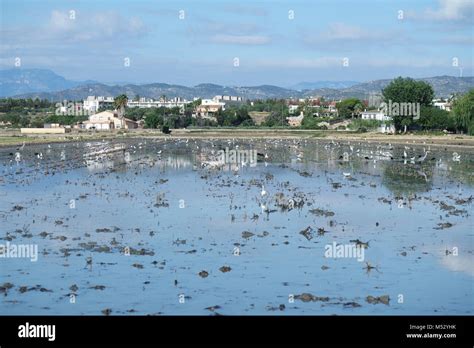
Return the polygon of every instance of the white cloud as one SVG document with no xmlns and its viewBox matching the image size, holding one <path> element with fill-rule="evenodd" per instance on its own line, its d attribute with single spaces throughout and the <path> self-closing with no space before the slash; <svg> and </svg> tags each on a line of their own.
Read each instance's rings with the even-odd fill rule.
<svg viewBox="0 0 474 348">
<path fill-rule="evenodd" d="M 28 45 L 29 48 L 32 43 L 46 45 L 60 42 L 62 45 L 73 44 L 80 42 L 101 42 L 105 44 L 112 41 L 125 41 L 131 38 L 135 38 L 147 32 L 147 29 L 140 19 L 136 17 L 125 18 L 113 11 L 90 14 L 84 14 L 77 12 L 73 16 L 67 11 L 63 11 L 53 10 L 47 23 L 42 27 L 34 29 L 26 27 L 18 28 L 2 28 L 1 33 L 5 39 L 3 44 L 9 42 L 14 45 Z"/>
<path fill-rule="evenodd" d="M 270 42 L 270 38 L 266 36 L 258 35 L 215 35 L 211 37 L 211 41 L 215 43 L 224 44 L 231 44 L 252 45 L 262 45 L 266 44 Z"/>
<path fill-rule="evenodd" d="M 329 25 L 329 30 L 325 33 L 324 37 L 329 40 L 357 40 L 373 38 L 377 35 L 374 33 L 357 26 L 353 26 L 347 25 L 343 23 L 333 23 Z"/>
<path fill-rule="evenodd" d="M 339 22 L 329 24 L 328 29 L 325 31 L 315 35 L 304 34 L 304 42 L 311 45 L 316 44 L 323 44 L 334 43 L 339 45 L 342 41 L 346 44 L 354 44 L 359 45 L 363 42 L 370 42 L 377 41 L 381 42 L 386 41 L 393 43 L 394 40 L 400 39 L 400 35 L 393 35 L 395 34 L 381 31 L 380 30 L 376 31 L 365 29 L 359 26 L 349 25 Z"/>
<path fill-rule="evenodd" d="M 49 24 L 46 31 L 54 35 L 67 35 L 71 40 L 78 41 L 85 41 L 115 38 L 122 39 L 132 36 L 136 36 L 143 33 L 146 28 L 138 17 L 124 18 L 117 13 L 112 11 L 97 13 L 91 15 L 83 16 L 78 12 L 73 20 L 68 12 L 62 12 L 54 10 L 51 15 Z"/>
<path fill-rule="evenodd" d="M 342 66 L 342 57 L 321 57 L 313 59 L 301 58 L 293 58 L 281 60 L 282 59 L 265 59 L 257 60 L 251 65 L 258 67 L 281 68 L 324 68 L 331 67 Z"/>
<path fill-rule="evenodd" d="M 474 0 L 438 0 L 438 6 L 436 9 L 428 8 L 423 13 L 408 12 L 409 16 L 407 17 L 414 19 L 418 19 L 440 21 L 471 21 L 472 24 L 474 13 Z"/>
<path fill-rule="evenodd" d="M 420 58 L 416 57 L 398 58 L 386 57 L 374 58 L 373 56 L 367 57 L 359 55 L 355 57 L 350 57 L 348 69 L 357 68 L 417 68 L 440 67 L 445 67 L 449 65 L 449 62 L 442 58 Z M 321 68 L 325 69 L 330 68 L 343 68 L 343 61 L 344 57 L 328 56 L 329 57 L 309 58 L 271 59 L 273 58 L 257 60 L 250 64 L 254 67 L 264 68 L 317 69 Z"/>
<path fill-rule="evenodd" d="M 224 7 L 224 11 L 229 12 L 235 14 L 245 15 L 249 15 L 263 17 L 268 15 L 268 11 L 267 9 L 263 7 L 245 6 L 235 4 L 233 5 L 228 5 Z"/>
</svg>

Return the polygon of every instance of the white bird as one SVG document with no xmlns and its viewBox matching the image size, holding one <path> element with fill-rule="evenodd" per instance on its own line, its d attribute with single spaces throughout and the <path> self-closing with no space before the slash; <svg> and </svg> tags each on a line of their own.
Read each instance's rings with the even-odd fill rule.
<svg viewBox="0 0 474 348">
<path fill-rule="evenodd" d="M 403 157 L 406 158 L 407 158 L 407 154 L 405 150 L 404 151 Z"/>
<path fill-rule="evenodd" d="M 264 188 L 264 185 L 262 185 L 261 195 L 262 197 L 266 195 L 267 195 L 267 193 Z"/>
<path fill-rule="evenodd" d="M 426 159 L 427 155 L 430 151 L 425 151 L 425 152 L 424 156 L 420 157 L 419 161 L 422 162 Z"/>
<path fill-rule="evenodd" d="M 349 178 L 347 177 L 351 177 L 351 173 L 345 172 L 343 172 L 344 177 Z"/>
<path fill-rule="evenodd" d="M 458 162 L 460 161 L 460 157 L 462 157 L 456 152 L 454 152 L 453 155 L 453 161 Z"/>
</svg>

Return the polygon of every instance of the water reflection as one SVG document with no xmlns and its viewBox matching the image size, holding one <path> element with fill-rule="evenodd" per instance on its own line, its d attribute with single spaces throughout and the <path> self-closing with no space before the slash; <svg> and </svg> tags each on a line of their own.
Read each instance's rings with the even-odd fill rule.
<svg viewBox="0 0 474 348">
<path fill-rule="evenodd" d="M 474 153 L 471 149 L 451 150 L 442 148 L 370 143 L 271 139 L 204 139 L 122 139 L 114 141 L 44 145 L 0 150 L 0 217 L 2 241 L 37 243 L 44 252 L 38 260 L 40 269 L 13 259 L 3 263 L 0 275 L 15 286 L 0 306 L 1 313 L 70 314 L 100 314 L 104 308 L 112 308 L 115 314 L 126 314 L 131 308 L 140 314 L 210 314 L 207 308 L 219 305 L 221 314 L 264 314 L 284 303 L 288 314 L 395 314 L 472 313 L 472 253 L 472 217 Z M 346 258 L 324 258 L 324 248 L 333 245 L 364 244 L 364 262 Z M 255 151 L 257 162 L 219 158 L 219 150 Z M 374 305 L 363 300 L 369 296 L 389 295 L 394 300 L 402 291 L 411 302 Z M 81 291 L 81 303 L 72 307 L 60 298 L 74 283 Z M 288 294 L 304 294 L 328 297 L 323 304 L 318 301 L 287 303 Z M 53 292 L 22 293 L 16 287 L 40 284 Z M 185 307 L 175 300 L 178 293 L 184 293 L 190 298 Z M 343 303 L 358 303 L 360 307 L 348 308 Z M 90 288 L 97 285 L 106 287 L 99 292 Z M 124 258 L 124 247 L 130 255 Z M 451 252 L 457 246 L 459 254 Z"/>
</svg>

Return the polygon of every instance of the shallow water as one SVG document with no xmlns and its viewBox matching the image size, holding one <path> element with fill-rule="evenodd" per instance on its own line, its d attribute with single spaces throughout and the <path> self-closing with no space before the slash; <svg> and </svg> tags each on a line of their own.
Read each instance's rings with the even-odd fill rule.
<svg viewBox="0 0 474 348">
<path fill-rule="evenodd" d="M 474 313 L 473 290 L 474 270 L 472 201 L 474 197 L 474 150 L 455 150 L 403 145 L 294 140 L 169 140 L 136 139 L 83 143 L 40 145 L 0 149 L 0 244 L 38 245 L 38 259 L 7 257 L 0 258 L 0 314 L 205 314 L 470 314 Z M 256 150 L 259 154 L 257 163 L 227 163 L 223 166 L 216 165 L 218 150 L 226 149 Z M 349 256 L 335 258 L 325 257 L 325 247 L 335 245 L 358 245 L 364 260 Z M 366 297 L 387 296 L 378 302 Z"/>
</svg>

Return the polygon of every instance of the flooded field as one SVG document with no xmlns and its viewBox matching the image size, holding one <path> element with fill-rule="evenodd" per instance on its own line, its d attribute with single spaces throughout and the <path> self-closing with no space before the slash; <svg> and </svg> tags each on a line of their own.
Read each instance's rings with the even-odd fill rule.
<svg viewBox="0 0 474 348">
<path fill-rule="evenodd" d="M 240 140 L 132 139 L 98 142 L 27 146 L 0 149 L 0 313 L 32 315 L 74 314 L 110 315 L 185 314 L 210 315 L 266 314 L 301 315 L 328 314 L 474 314 L 474 257 L 472 209 L 474 196 L 474 150 L 355 142 L 334 142 L 318 140 Z"/>
</svg>

